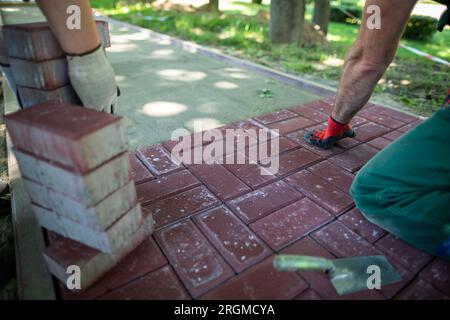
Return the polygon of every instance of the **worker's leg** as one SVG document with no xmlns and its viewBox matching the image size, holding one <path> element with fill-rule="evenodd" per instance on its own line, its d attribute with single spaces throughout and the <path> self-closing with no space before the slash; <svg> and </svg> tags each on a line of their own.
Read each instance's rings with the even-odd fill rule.
<svg viewBox="0 0 450 320">
<path fill-rule="evenodd" d="M 417 0 L 404 0 L 400 1 L 384 0 L 366 0 L 363 17 L 357 39 L 348 54 L 345 62 L 333 110 L 329 119 L 327 130 L 318 130 L 310 132 L 305 136 L 305 141 L 322 148 L 331 147 L 335 142 L 343 138 L 355 136 L 348 124 L 356 113 L 367 103 L 376 85 L 391 62 L 395 54 L 400 39 L 413 8 Z M 367 13 L 368 8 L 374 5 L 380 7 L 380 29 L 370 29 L 367 23 L 374 13 Z"/>
<path fill-rule="evenodd" d="M 406 241 L 416 247 L 435 255 L 443 255 L 442 248 L 450 236 L 450 107 L 439 111 L 433 116 L 408 133 L 403 136 L 379 153 L 362 168 L 356 177 L 351 188 L 351 193 L 357 206 L 369 220 Z M 445 256 L 450 258 L 450 251 Z"/>
<path fill-rule="evenodd" d="M 100 40 L 96 28 L 95 22 L 92 16 L 92 10 L 88 0 L 37 0 L 38 5 L 47 19 L 53 32 L 64 52 L 71 55 L 80 55 L 95 50 L 100 44 Z M 72 5 L 77 5 L 80 9 L 81 24 L 80 29 L 68 29 L 67 24 L 68 15 L 67 8 Z"/>
</svg>

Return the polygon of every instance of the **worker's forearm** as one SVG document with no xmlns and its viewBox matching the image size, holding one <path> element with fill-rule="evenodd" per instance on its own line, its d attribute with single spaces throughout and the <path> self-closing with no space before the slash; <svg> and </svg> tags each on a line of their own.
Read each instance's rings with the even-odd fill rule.
<svg viewBox="0 0 450 320">
<path fill-rule="evenodd" d="M 66 53 L 74 55 L 84 54 L 85 53 L 93 50 L 99 46 L 100 42 L 91 8 L 88 0 L 37 0 L 38 5 L 46 17 L 52 30 L 61 46 Z M 80 29 L 68 29 L 67 22 L 71 14 L 67 12 L 67 8 L 72 5 L 77 5 L 80 9 Z"/>
<path fill-rule="evenodd" d="M 335 103 L 332 114 L 333 119 L 344 124 L 349 122 L 353 117 L 368 101 L 376 85 L 391 62 L 395 54 L 398 44 L 411 12 L 417 0 L 404 0 L 400 1 L 384 0 L 366 0 L 363 18 L 357 40 L 349 53 L 345 63 Z M 372 29 L 368 27 L 367 22 L 371 18 L 373 13 L 367 13 L 367 8 L 374 5 L 380 9 L 380 19 L 381 17 L 380 29 Z"/>
</svg>

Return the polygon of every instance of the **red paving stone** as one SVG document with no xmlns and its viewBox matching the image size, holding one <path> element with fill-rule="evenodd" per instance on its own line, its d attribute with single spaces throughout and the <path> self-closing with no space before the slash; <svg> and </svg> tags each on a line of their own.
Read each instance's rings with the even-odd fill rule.
<svg viewBox="0 0 450 320">
<path fill-rule="evenodd" d="M 155 223 L 155 228 L 158 228 L 181 219 L 181 218 L 189 216 L 197 212 L 210 208 L 219 203 L 216 197 L 204 186 L 200 186 L 175 195 L 149 204 L 146 207 L 153 215 Z"/>
<path fill-rule="evenodd" d="M 285 179 L 286 182 L 311 199 L 334 214 L 338 215 L 344 212 L 348 209 L 353 206 L 353 201 L 348 194 L 345 193 L 330 183 L 318 176 L 306 170 L 304 170 L 290 176 Z"/>
<path fill-rule="evenodd" d="M 136 186 L 136 189 L 138 200 L 142 205 L 146 205 L 158 199 L 159 199 L 180 193 L 189 189 L 201 185 L 200 181 L 193 176 L 190 172 L 186 170 L 182 170 L 145 183 L 140 184 Z"/>
<path fill-rule="evenodd" d="M 367 221 L 354 206 L 348 192 L 355 173 L 380 150 L 422 121 L 410 116 L 370 104 L 354 120 L 353 125 L 358 134 L 357 139 L 345 139 L 330 150 L 319 150 L 305 143 L 302 138 L 306 130 L 323 127 L 334 101 L 330 98 L 256 117 L 250 120 L 238 121 L 217 129 L 222 132 L 227 129 L 239 128 L 250 134 L 252 129 L 280 128 L 280 173 L 261 175 L 268 172 L 264 166 L 273 154 L 269 151 L 268 158 L 247 164 L 182 165 L 172 159 L 170 153 L 177 142 L 166 142 L 138 150 L 137 157 L 131 158 L 131 172 L 135 180 L 138 197 L 145 209 L 152 212 L 156 223 L 154 235 L 90 288 L 77 294 L 60 289 L 61 297 L 67 299 L 97 298 L 104 299 L 297 299 L 303 300 L 328 299 L 440 299 L 450 296 L 450 263 L 432 257 L 414 248 Z M 379 290 L 368 290 L 340 297 L 324 274 L 316 272 L 276 272 L 272 266 L 273 253 L 280 251 L 284 253 L 302 254 L 332 258 L 384 254 L 403 278 L 400 282 L 386 286 Z M 235 157 L 238 152 L 247 156 L 249 151 L 255 151 L 264 144 L 255 140 L 253 145 L 246 144 L 233 153 L 227 153 L 225 160 Z M 204 133 L 191 134 L 196 149 L 211 143 L 200 140 Z"/>
<path fill-rule="evenodd" d="M 154 177 L 152 174 L 143 164 L 136 156 L 135 154 L 130 152 L 129 154 L 130 162 L 131 176 L 135 183 L 135 184 L 139 184 L 154 179 Z"/>
<path fill-rule="evenodd" d="M 339 217 L 339 221 L 356 233 L 364 238 L 371 243 L 373 243 L 379 239 L 386 234 L 386 231 L 368 221 L 360 212 L 356 207 L 350 211 Z"/>
<path fill-rule="evenodd" d="M 224 207 L 220 207 L 195 216 L 195 221 L 199 227 L 231 266 L 238 273 L 268 256 L 271 252 L 263 242 L 238 218 L 228 209 Z"/>
<path fill-rule="evenodd" d="M 124 285 L 167 264 L 167 260 L 155 242 L 152 237 L 148 237 L 144 242 L 137 247 L 134 251 L 129 254 L 125 260 L 111 270 L 96 283 L 87 289 L 81 292 L 71 291 L 63 288 L 62 293 L 66 299 L 92 299 L 98 297 L 107 292 L 111 291 Z"/>
<path fill-rule="evenodd" d="M 137 151 L 137 155 L 143 163 L 153 173 L 158 176 L 164 174 L 174 171 L 180 168 L 180 164 L 161 146 L 163 145 L 155 145 L 148 147 L 144 148 Z"/>
<path fill-rule="evenodd" d="M 449 299 L 449 296 L 444 295 L 443 293 L 437 290 L 430 284 L 421 279 L 416 279 L 413 283 L 403 290 L 395 299 L 402 300 L 432 300 Z"/>
<path fill-rule="evenodd" d="M 415 273 L 419 272 L 422 268 L 430 262 L 432 258 L 432 256 L 411 246 L 402 240 L 397 238 L 391 234 L 388 234 L 374 245 L 387 255 L 391 257 L 396 260 L 411 271 Z"/>
<path fill-rule="evenodd" d="M 387 139 L 383 137 L 379 137 L 369 141 L 368 142 L 367 144 L 379 150 L 381 150 L 388 146 L 392 141 Z"/>
<path fill-rule="evenodd" d="M 246 192 L 250 191 L 252 190 L 230 172 L 221 165 L 215 164 L 210 165 L 204 164 L 203 165 L 199 165 L 192 168 L 191 172 L 195 175 L 218 197 L 223 200 L 229 199 Z"/>
<path fill-rule="evenodd" d="M 227 279 L 232 277 L 235 274 L 227 263 L 223 259 L 193 223 L 189 220 L 185 220 L 155 233 L 155 237 L 174 268 L 179 277 L 193 297 L 197 297 L 216 286 Z"/>
<path fill-rule="evenodd" d="M 357 171 L 369 160 L 378 152 L 378 150 L 368 145 L 364 144 L 363 145 L 359 145 L 354 148 L 350 149 L 341 154 L 335 156 L 329 159 L 330 162 L 348 171 L 353 173 Z"/>
<path fill-rule="evenodd" d="M 202 297 L 203 299 L 214 300 L 228 299 L 237 300 L 281 300 L 292 299 L 308 288 L 308 284 L 296 274 L 291 272 L 279 272 L 274 269 L 272 263 L 272 256 L 261 263 L 228 281 L 224 284 L 213 290 Z"/>
<path fill-rule="evenodd" d="M 331 214 L 307 198 L 302 199 L 267 216 L 250 225 L 253 230 L 276 251 L 287 245 L 297 240 L 333 219 Z"/>
<path fill-rule="evenodd" d="M 271 184 L 239 197 L 228 202 L 229 207 L 235 212 L 247 223 L 251 223 L 265 216 L 274 211 L 292 203 L 303 196 L 293 188 L 284 182 L 278 181 Z"/>
<path fill-rule="evenodd" d="M 335 166 L 326 160 L 308 168 L 309 171 L 319 176 L 328 182 L 332 184 L 344 192 L 348 193 L 354 177 L 354 175 L 340 168 Z"/>
<path fill-rule="evenodd" d="M 441 259 L 436 259 L 431 263 L 421 272 L 419 276 L 450 297 L 450 261 L 445 261 Z"/>
<path fill-rule="evenodd" d="M 355 139 L 364 142 L 368 141 L 388 132 L 389 132 L 390 129 L 381 125 L 371 122 L 367 122 L 369 123 L 362 124 L 362 125 L 355 128 L 354 129 L 356 135 Z"/>
<path fill-rule="evenodd" d="M 285 134 L 292 132 L 309 127 L 315 124 L 315 122 L 307 118 L 301 117 L 295 117 L 297 118 L 293 118 L 279 122 L 273 123 L 267 126 L 271 129 L 278 129 L 280 134 L 284 135 Z"/>
<path fill-rule="evenodd" d="M 168 265 L 158 270 L 142 277 L 118 289 L 100 297 L 100 299 L 107 300 L 187 300 L 192 298 L 190 296 L 186 291 L 181 283 L 173 271 Z"/>
</svg>

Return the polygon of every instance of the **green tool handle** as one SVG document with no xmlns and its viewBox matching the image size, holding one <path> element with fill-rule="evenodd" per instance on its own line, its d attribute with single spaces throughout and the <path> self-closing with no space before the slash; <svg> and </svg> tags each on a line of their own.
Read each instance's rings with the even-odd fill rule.
<svg viewBox="0 0 450 320">
<path fill-rule="evenodd" d="M 274 258 L 273 263 L 275 269 L 282 271 L 321 271 L 328 274 L 334 270 L 334 266 L 332 261 L 324 258 L 308 256 L 296 255 L 278 255 Z"/>
</svg>

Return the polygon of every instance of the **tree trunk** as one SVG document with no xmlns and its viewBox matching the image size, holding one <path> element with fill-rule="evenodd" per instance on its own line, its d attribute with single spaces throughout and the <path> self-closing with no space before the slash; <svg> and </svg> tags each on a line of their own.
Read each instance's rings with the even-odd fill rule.
<svg viewBox="0 0 450 320">
<path fill-rule="evenodd" d="M 324 32 L 325 36 L 326 35 L 328 31 L 328 27 L 330 16 L 330 1 L 328 0 L 314 0 L 314 6 L 313 23 L 318 26 L 320 30 Z"/>
<path fill-rule="evenodd" d="M 255 4 L 262 4 L 262 0 L 252 0 L 252 3 Z"/>
<path fill-rule="evenodd" d="M 305 12 L 305 0 L 272 0 L 270 8 L 270 19 L 269 30 L 272 43 L 277 44 L 290 43 L 301 44 L 303 39 L 304 16 Z"/>
<path fill-rule="evenodd" d="M 215 11 L 218 12 L 219 10 L 219 0 L 209 0 L 209 3 L 211 11 Z"/>
</svg>

